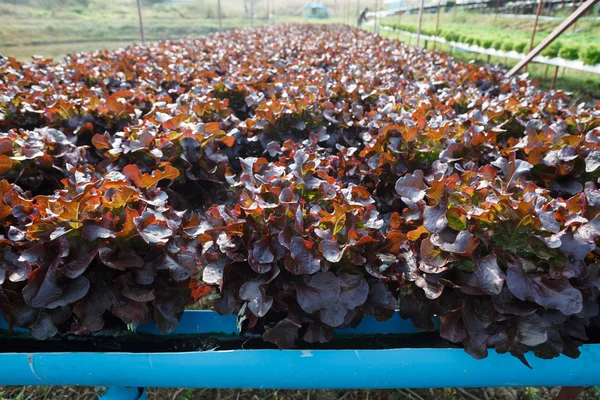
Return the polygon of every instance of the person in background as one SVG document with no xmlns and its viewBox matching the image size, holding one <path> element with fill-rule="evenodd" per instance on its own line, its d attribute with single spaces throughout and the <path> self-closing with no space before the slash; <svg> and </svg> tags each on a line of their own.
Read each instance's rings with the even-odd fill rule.
<svg viewBox="0 0 600 400">
<path fill-rule="evenodd" d="M 357 23 L 358 27 L 361 27 L 362 23 L 367 21 L 367 16 L 366 16 L 368 12 L 368 8 L 369 7 L 365 8 L 363 12 L 359 15 Z"/>
</svg>

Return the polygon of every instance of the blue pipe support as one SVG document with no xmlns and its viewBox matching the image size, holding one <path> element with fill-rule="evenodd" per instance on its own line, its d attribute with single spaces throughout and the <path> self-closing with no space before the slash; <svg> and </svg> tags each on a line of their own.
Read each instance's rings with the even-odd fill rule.
<svg viewBox="0 0 600 400">
<path fill-rule="evenodd" d="M 581 355 L 577 360 L 562 356 L 549 360 L 538 359 L 531 354 L 525 355 L 533 369 L 528 368 L 517 359 L 508 354 L 501 355 L 492 350 L 486 359 L 476 360 L 459 348 L 407 348 L 384 350 L 242 350 L 169 353 L 0 353 L 0 385 L 75 385 L 98 386 L 212 388 L 342 389 L 477 387 L 502 386 L 600 386 L 600 345 L 590 344 L 581 347 Z M 225 334 L 238 334 L 235 316 L 221 316 L 209 311 L 187 311 L 174 334 L 221 332 Z M 416 329 L 397 314 L 390 320 L 381 324 L 367 317 L 357 329 L 337 332 L 347 334 L 415 333 Z M 137 328 L 139 332 L 156 333 L 155 329 L 151 324 Z"/>
<path fill-rule="evenodd" d="M 98 400 L 148 400 L 145 389 L 141 388 L 121 387 L 109 387 L 103 394 L 98 396 Z"/>
</svg>

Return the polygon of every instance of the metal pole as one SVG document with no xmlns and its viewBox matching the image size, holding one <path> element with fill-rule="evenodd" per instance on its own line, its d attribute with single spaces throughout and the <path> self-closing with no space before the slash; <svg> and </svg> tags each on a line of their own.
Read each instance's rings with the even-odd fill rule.
<svg viewBox="0 0 600 400">
<path fill-rule="evenodd" d="M 436 37 L 439 36 L 439 26 L 440 16 L 441 4 L 441 0 L 438 1 L 437 13 L 436 22 L 435 35 Z M 435 50 L 437 41 L 434 40 L 433 43 L 433 50 L 434 48 Z"/>
<path fill-rule="evenodd" d="M 419 47 L 421 30 L 422 21 L 424 6 L 424 0 L 420 0 L 420 5 L 418 19 L 418 27 L 417 31 L 416 46 L 414 47 Z"/>
<path fill-rule="evenodd" d="M 221 5 L 221 0 L 217 0 L 218 6 L 218 15 L 219 29 L 219 33 L 222 29 L 222 22 Z"/>
<path fill-rule="evenodd" d="M 250 13 L 251 27 L 253 27 L 254 11 L 254 0 L 250 0 Z"/>
<path fill-rule="evenodd" d="M 145 39 L 143 21 L 141 7 L 141 0 L 137 0 L 137 4 L 139 21 L 140 28 L 141 38 L 142 43 L 145 43 Z"/>
<path fill-rule="evenodd" d="M 357 20 L 357 26 L 358 24 L 358 17 L 359 17 L 361 12 L 360 9 L 360 0 L 357 0 L 356 3 L 357 13 L 357 17 L 356 22 Z"/>
<path fill-rule="evenodd" d="M 539 44 L 533 49 L 507 73 L 506 77 L 510 77 L 514 75 L 526 65 L 535 57 L 539 54 L 560 35 L 564 32 L 588 10 L 594 6 L 599 0 L 587 0 L 572 14 L 553 30 L 553 32 L 549 35 Z"/>
</svg>

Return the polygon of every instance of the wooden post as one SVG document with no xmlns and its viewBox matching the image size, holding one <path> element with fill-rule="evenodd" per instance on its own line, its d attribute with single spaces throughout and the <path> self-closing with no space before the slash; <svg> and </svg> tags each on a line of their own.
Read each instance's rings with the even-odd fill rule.
<svg viewBox="0 0 600 400">
<path fill-rule="evenodd" d="M 535 36 L 537 28 L 538 22 L 542 7 L 543 7 L 543 0 L 539 0 L 538 6 L 537 7 L 536 14 L 533 27 L 529 45 L 528 52 L 532 51 Z"/>
<path fill-rule="evenodd" d="M 403 12 L 399 12 L 398 24 L 399 26 L 402 19 L 402 16 Z M 399 40 L 401 36 L 401 32 L 399 27 L 398 32 L 398 40 Z"/>
<path fill-rule="evenodd" d="M 454 0 L 453 7 L 453 14 L 452 21 L 454 22 L 456 18 L 457 6 L 456 0 Z"/>
<path fill-rule="evenodd" d="M 420 41 L 421 29 L 422 21 L 424 6 L 424 0 L 420 0 L 420 5 L 418 19 L 418 26 L 417 31 L 416 46 L 414 47 L 419 47 Z"/>
<path fill-rule="evenodd" d="M 142 44 L 145 43 L 145 39 L 143 21 L 141 7 L 141 0 L 137 0 L 137 4 L 139 21 L 141 37 Z"/>
<path fill-rule="evenodd" d="M 347 0 L 346 3 L 346 19 L 348 26 L 350 23 L 350 0 Z"/>
<path fill-rule="evenodd" d="M 254 0 L 250 0 L 250 17 L 251 27 L 253 27 L 254 13 Z"/>
<path fill-rule="evenodd" d="M 218 6 L 218 13 L 219 31 L 223 30 L 222 29 L 222 22 L 221 5 L 221 0 L 217 0 Z"/>
<path fill-rule="evenodd" d="M 500 0 L 496 0 L 495 12 L 494 19 L 495 20 L 497 19 L 499 7 Z"/>
<path fill-rule="evenodd" d="M 275 20 L 275 14 L 276 16 L 275 9 L 275 0 L 272 0 L 271 7 L 270 6 L 272 16 L 273 16 L 272 21 L 274 24 Z"/>
<path fill-rule="evenodd" d="M 265 13 L 266 17 L 265 17 L 268 23 L 269 17 L 269 10 L 270 0 L 265 0 Z"/>
<path fill-rule="evenodd" d="M 534 24 L 532 30 L 528 52 L 532 50 L 534 42 L 536 32 L 539 18 L 543 4 L 543 0 L 538 0 L 539 2 L 536 11 L 536 15 L 534 20 Z M 524 71 L 527 72 L 527 64 L 524 68 Z"/>
<path fill-rule="evenodd" d="M 599 0 L 586 0 L 578 9 L 553 30 L 553 32 L 549 35 L 539 44 L 533 49 L 507 73 L 506 77 L 510 77 L 514 75 L 545 49 L 549 45 L 559 36 L 564 32 L 579 18 L 588 10 L 594 6 Z"/>
<path fill-rule="evenodd" d="M 360 0 L 357 0 L 356 3 L 357 13 L 356 17 L 357 25 L 358 27 L 358 17 L 359 17 L 361 12 L 360 7 Z"/>
<path fill-rule="evenodd" d="M 377 0 L 375 2 L 375 8 L 374 25 L 374 33 L 377 33 L 377 28 L 378 18 L 377 9 L 378 11 L 379 1 Z"/>
<path fill-rule="evenodd" d="M 441 0 L 438 1 L 437 13 L 436 22 L 435 35 L 436 37 L 439 36 L 439 24 L 440 18 L 441 4 Z M 437 48 L 436 47 L 437 41 L 434 40 L 433 43 L 433 49 Z"/>
</svg>

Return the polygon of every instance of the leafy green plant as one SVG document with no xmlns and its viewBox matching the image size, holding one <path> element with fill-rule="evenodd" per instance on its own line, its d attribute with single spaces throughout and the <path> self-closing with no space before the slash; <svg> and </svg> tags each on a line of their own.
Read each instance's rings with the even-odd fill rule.
<svg viewBox="0 0 600 400">
<path fill-rule="evenodd" d="M 515 44 L 513 49 L 517 52 L 520 53 L 525 53 L 525 51 L 527 47 L 527 43 L 525 42 L 519 42 Z"/>
<path fill-rule="evenodd" d="M 547 47 L 543 50 L 541 54 L 544 56 L 549 57 L 557 57 L 559 54 L 559 52 L 563 46 L 562 42 L 558 41 L 554 41 Z"/>
<path fill-rule="evenodd" d="M 508 52 L 513 50 L 513 45 L 512 41 L 508 40 L 504 40 L 502 44 L 502 50 Z"/>
<path fill-rule="evenodd" d="M 579 57 L 585 64 L 589 65 L 593 65 L 600 64 L 600 46 L 587 46 L 589 47 L 582 48 L 579 53 Z"/>
<path fill-rule="evenodd" d="M 444 38 L 449 42 L 454 42 L 458 41 L 459 37 L 459 36 L 456 32 L 452 31 L 448 31 L 447 33 L 446 31 Z"/>
<path fill-rule="evenodd" d="M 558 53 L 558 56 L 565 59 L 570 60 L 574 60 L 578 59 L 579 55 L 580 47 L 576 45 L 567 45 L 562 47 L 561 47 Z"/>
<path fill-rule="evenodd" d="M 503 46 L 503 41 L 501 40 L 497 40 L 493 42 L 492 47 L 496 50 L 500 50 Z"/>
<path fill-rule="evenodd" d="M 491 48 L 494 43 L 494 41 L 489 39 L 483 39 L 481 42 L 481 46 L 486 49 L 487 49 Z"/>
</svg>

